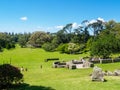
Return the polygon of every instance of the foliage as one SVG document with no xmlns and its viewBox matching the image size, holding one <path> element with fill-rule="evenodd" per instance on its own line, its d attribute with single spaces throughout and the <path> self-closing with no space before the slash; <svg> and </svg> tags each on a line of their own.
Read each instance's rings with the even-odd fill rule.
<svg viewBox="0 0 120 90">
<path fill-rule="evenodd" d="M 67 43 L 71 40 L 69 40 L 69 35 L 63 30 L 59 30 L 56 34 L 57 44 Z"/>
<path fill-rule="evenodd" d="M 22 34 L 19 34 L 18 42 L 19 44 L 22 48 L 27 46 L 27 42 L 28 42 L 31 35 L 29 32 L 28 34 L 26 33 Z"/>
<path fill-rule="evenodd" d="M 61 52 L 61 53 L 74 54 L 77 52 L 79 52 L 80 48 L 80 46 L 74 43 L 70 43 L 66 44 L 62 44 L 58 46 L 57 50 Z"/>
<path fill-rule="evenodd" d="M 74 43 L 69 43 L 68 46 L 68 51 L 70 54 L 74 54 L 80 50 L 80 46 Z"/>
<path fill-rule="evenodd" d="M 119 42 L 120 40 L 119 40 L 116 38 L 115 37 L 113 34 L 105 34 L 107 35 L 103 35 L 98 38 L 100 39 L 98 39 L 92 43 L 91 50 L 91 55 L 95 55 L 100 56 L 104 58 L 109 57 L 109 55 L 115 52 L 118 52 L 120 49 L 119 47 L 120 43 Z"/>
<path fill-rule="evenodd" d="M 15 44 L 9 43 L 6 45 L 6 49 L 8 49 L 15 48 Z"/>
<path fill-rule="evenodd" d="M 50 35 L 46 33 L 41 31 L 36 31 L 38 32 L 34 32 L 31 36 L 29 40 L 28 44 L 32 45 L 34 47 L 41 47 L 45 42 L 49 42 L 50 40 Z"/>
<path fill-rule="evenodd" d="M 1 45 L 0 48 L 0 52 L 2 52 L 3 51 Z"/>
<path fill-rule="evenodd" d="M 15 44 L 13 40 L 12 42 L 11 36 L 7 33 L 0 33 L 0 45 L 1 49 L 0 47 L 1 51 L 0 49 L 1 52 L 2 48 L 8 48 L 6 49 L 15 48 Z"/>
<path fill-rule="evenodd" d="M 86 46 L 86 48 L 89 49 L 91 48 L 92 44 L 94 41 L 93 37 L 92 37 L 87 41 Z"/>
<path fill-rule="evenodd" d="M 50 42 L 43 44 L 42 47 L 44 50 L 49 51 L 54 51 L 56 47 L 53 43 L 48 43 Z"/>
<path fill-rule="evenodd" d="M 84 20 L 79 26 L 75 27 L 74 28 L 74 24 L 70 23 L 65 25 L 62 29 L 55 33 L 53 33 L 38 31 L 31 33 L 5 33 L 0 33 L 0 51 L 1 51 L 5 50 L 2 48 L 12 49 L 10 48 L 15 48 L 15 44 L 19 44 L 21 47 L 25 47 L 29 46 L 31 47 L 38 48 L 36 47 L 42 48 L 47 51 L 53 51 L 57 48 L 61 53 L 75 54 L 77 52 L 91 51 L 91 55 L 103 56 L 109 56 L 111 53 L 118 52 L 120 51 L 120 42 L 119 44 L 120 38 L 120 23 L 114 22 L 116 21 L 111 20 L 107 22 L 104 22 L 104 20 L 102 20 L 98 18 L 98 19 L 92 21 Z M 93 47 L 95 47 L 100 47 L 97 49 Z M 94 34 L 89 34 L 92 32 Z M 105 39 L 107 40 L 104 40 Z"/>
<path fill-rule="evenodd" d="M 105 24 L 106 28 L 106 29 L 103 30 L 96 38 L 97 39 L 92 39 L 87 41 L 89 42 L 87 44 L 89 48 L 90 46 L 91 50 L 91 55 L 95 55 L 100 56 L 104 58 L 109 57 L 110 54 L 119 52 L 120 50 L 120 46 L 119 48 L 120 44 L 120 35 L 119 37 L 120 31 L 120 24 L 115 22 L 115 21 L 112 20 L 110 21 Z M 91 40 L 93 41 L 91 44 Z"/>
<path fill-rule="evenodd" d="M 68 53 L 68 44 L 62 44 L 58 46 L 57 50 L 61 52 L 59 53 Z"/>
<path fill-rule="evenodd" d="M 88 28 L 90 28 L 92 31 L 93 29 L 94 39 L 96 35 L 97 37 L 98 33 L 99 35 L 101 31 L 104 30 L 105 26 L 105 22 L 101 20 L 97 19 L 96 21 L 90 22 L 89 21 Z"/>
<path fill-rule="evenodd" d="M 0 88 L 10 87 L 8 86 L 11 85 L 15 83 L 15 84 L 20 83 L 21 83 L 21 81 L 23 77 L 23 75 L 21 74 L 19 69 L 9 64 L 2 64 L 4 65 L 0 65 Z"/>
</svg>

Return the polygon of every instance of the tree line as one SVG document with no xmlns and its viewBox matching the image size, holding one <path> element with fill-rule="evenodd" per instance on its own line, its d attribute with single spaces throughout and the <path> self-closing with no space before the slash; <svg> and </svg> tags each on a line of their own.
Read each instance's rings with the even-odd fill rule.
<svg viewBox="0 0 120 90">
<path fill-rule="evenodd" d="M 99 56 L 103 58 L 109 57 L 112 53 L 118 53 L 120 50 L 120 35 L 119 37 L 120 31 L 120 23 L 117 22 L 113 20 L 111 20 L 107 22 L 104 21 L 99 19 L 97 19 L 93 21 L 84 20 L 78 27 L 74 28 L 72 23 L 66 24 L 62 29 L 55 33 L 45 32 L 41 31 L 37 31 L 32 33 L 22 33 L 24 34 L 18 33 L 13 33 L 1 32 L 0 35 L 0 49 L 2 52 L 3 48 L 12 49 L 10 48 L 15 48 L 15 45 L 18 44 L 23 48 L 27 47 L 36 48 L 42 48 L 47 51 L 58 51 L 61 53 L 75 54 L 79 53 L 90 52 L 91 56 Z"/>
</svg>

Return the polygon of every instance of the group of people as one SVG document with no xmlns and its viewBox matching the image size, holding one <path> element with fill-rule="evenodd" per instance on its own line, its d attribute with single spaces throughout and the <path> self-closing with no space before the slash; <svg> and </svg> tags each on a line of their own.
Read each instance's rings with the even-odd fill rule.
<svg viewBox="0 0 120 90">
<path fill-rule="evenodd" d="M 23 68 L 23 65 L 20 69 L 20 71 L 26 71 L 27 73 L 28 69 L 29 68 Z M 41 64 L 40 66 L 41 70 L 43 67 Z"/>
<path fill-rule="evenodd" d="M 23 68 L 23 65 L 20 69 L 20 71 L 28 71 L 28 69 L 27 68 Z"/>
</svg>

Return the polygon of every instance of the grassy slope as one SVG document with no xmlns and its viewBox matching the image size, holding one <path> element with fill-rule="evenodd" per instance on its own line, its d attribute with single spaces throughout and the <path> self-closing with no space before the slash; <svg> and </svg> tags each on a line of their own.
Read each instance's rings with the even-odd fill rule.
<svg viewBox="0 0 120 90">
<path fill-rule="evenodd" d="M 0 63 L 7 62 L 9 62 L 11 58 L 11 63 L 16 66 L 21 67 L 21 66 L 26 67 L 28 68 L 28 72 L 23 72 L 24 76 L 25 83 L 30 84 L 29 88 L 28 86 L 22 87 L 23 88 L 20 90 L 23 90 L 24 87 L 25 89 L 26 90 L 51 90 L 52 87 L 52 89 L 61 90 L 99 90 L 118 90 L 120 87 L 120 77 L 104 77 L 109 81 L 105 82 L 91 82 L 89 74 L 91 74 L 92 70 L 91 68 L 89 69 L 82 69 L 70 70 L 62 68 L 63 69 L 59 68 L 59 69 L 52 68 L 52 65 L 53 61 L 48 62 L 44 62 L 44 60 L 45 58 L 56 57 L 60 58 L 61 61 L 65 61 L 74 59 L 78 59 L 81 57 L 85 56 L 85 54 L 83 55 L 74 55 L 60 54 L 57 52 L 45 52 L 44 50 L 38 49 L 22 48 L 19 48 L 8 51 L 6 50 L 2 53 L 0 53 Z M 112 64 L 108 64 L 96 65 L 103 68 L 103 70 L 114 70 L 120 68 L 120 63 L 110 63 Z M 41 63 L 43 66 L 43 68 L 41 70 L 40 67 Z M 87 54 L 86 55 L 87 57 Z"/>
</svg>

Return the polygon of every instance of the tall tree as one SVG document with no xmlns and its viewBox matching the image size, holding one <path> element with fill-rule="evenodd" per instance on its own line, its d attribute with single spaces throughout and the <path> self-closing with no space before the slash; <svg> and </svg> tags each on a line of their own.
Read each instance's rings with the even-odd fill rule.
<svg viewBox="0 0 120 90">
<path fill-rule="evenodd" d="M 102 56 L 103 58 L 108 57 L 111 53 L 115 53 L 120 51 L 120 46 L 119 48 L 120 44 L 120 35 L 119 37 L 120 31 L 120 24 L 113 21 L 110 21 L 106 23 L 106 29 L 101 32 L 97 37 L 97 39 L 92 42 L 91 50 L 91 54 L 93 55 Z"/>
<path fill-rule="evenodd" d="M 31 33 L 26 33 L 22 34 L 19 34 L 18 41 L 19 44 L 22 48 L 27 46 L 27 42 L 28 42 L 31 35 Z"/>
<path fill-rule="evenodd" d="M 15 44 L 12 40 L 10 35 L 9 34 L 5 32 L 6 33 L 0 33 L 0 46 L 1 50 L 3 48 L 11 49 L 9 48 L 15 48 Z"/>
<path fill-rule="evenodd" d="M 71 34 L 72 30 L 72 25 L 74 24 L 71 23 L 69 24 L 67 24 L 63 29 L 64 31 Z"/>
<path fill-rule="evenodd" d="M 28 44 L 32 45 L 34 47 L 41 47 L 45 42 L 49 42 L 50 40 L 50 34 L 44 33 L 46 32 L 38 31 L 36 32 L 34 32 L 31 36 L 29 40 Z"/>
<path fill-rule="evenodd" d="M 88 27 L 93 30 L 94 36 L 94 37 L 98 35 L 104 28 L 105 23 L 104 22 L 100 20 L 96 20 L 96 21 L 88 24 Z"/>
</svg>

